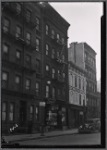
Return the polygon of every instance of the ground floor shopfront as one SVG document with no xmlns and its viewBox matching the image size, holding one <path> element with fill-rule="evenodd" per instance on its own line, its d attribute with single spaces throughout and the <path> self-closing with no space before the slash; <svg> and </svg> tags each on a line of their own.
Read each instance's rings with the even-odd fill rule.
<svg viewBox="0 0 107 150">
<path fill-rule="evenodd" d="M 68 124 L 69 128 L 77 128 L 78 127 L 85 122 L 86 116 L 86 107 L 78 106 L 71 104 L 69 104 L 68 113 Z"/>
<path fill-rule="evenodd" d="M 2 94 L 2 133 L 8 134 L 17 133 L 33 133 L 40 132 L 42 124 L 43 125 L 49 128 L 49 130 L 63 129 L 64 128 L 67 126 L 67 110 L 66 103 L 57 100 L 53 102 L 54 101 L 49 101 L 49 102 L 44 105 L 46 106 L 41 106 L 41 102 L 44 102 L 44 100 L 37 98 L 32 97 L 32 95 L 24 95 L 5 93 L 6 94 Z"/>
</svg>

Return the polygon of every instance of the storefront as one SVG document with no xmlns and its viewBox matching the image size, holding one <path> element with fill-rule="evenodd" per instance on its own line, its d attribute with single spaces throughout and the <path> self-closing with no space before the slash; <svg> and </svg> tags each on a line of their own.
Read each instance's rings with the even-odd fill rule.
<svg viewBox="0 0 107 150">
<path fill-rule="evenodd" d="M 65 126 L 67 125 L 67 120 L 66 107 L 62 106 L 58 104 L 54 104 L 56 103 L 52 104 L 47 104 L 46 107 L 46 113 L 45 118 L 46 116 L 45 121 L 46 126 L 50 126 L 50 128 L 55 130 L 56 129 L 61 129 Z"/>
</svg>

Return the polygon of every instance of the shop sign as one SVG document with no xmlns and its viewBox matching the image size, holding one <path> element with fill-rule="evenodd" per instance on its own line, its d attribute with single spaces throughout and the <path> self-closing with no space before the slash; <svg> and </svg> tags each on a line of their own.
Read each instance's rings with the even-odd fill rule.
<svg viewBox="0 0 107 150">
<path fill-rule="evenodd" d="M 39 106 L 45 106 L 46 105 L 45 102 L 41 102 L 40 101 Z"/>
</svg>

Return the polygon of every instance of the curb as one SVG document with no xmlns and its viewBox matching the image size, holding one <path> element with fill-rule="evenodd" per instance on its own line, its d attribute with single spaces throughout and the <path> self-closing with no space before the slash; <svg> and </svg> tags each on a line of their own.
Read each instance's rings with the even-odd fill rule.
<svg viewBox="0 0 107 150">
<path fill-rule="evenodd" d="M 28 138 L 22 139 L 11 141 L 10 140 L 11 143 L 24 141 L 28 141 L 38 139 L 50 138 L 60 136 L 71 135 L 79 133 L 77 132 L 73 133 L 68 133 L 55 135 L 47 135 L 36 137 Z"/>
</svg>

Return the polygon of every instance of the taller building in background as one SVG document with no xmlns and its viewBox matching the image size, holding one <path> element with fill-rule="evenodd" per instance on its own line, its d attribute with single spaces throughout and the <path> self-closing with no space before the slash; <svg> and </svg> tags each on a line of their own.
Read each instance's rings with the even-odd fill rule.
<svg viewBox="0 0 107 150">
<path fill-rule="evenodd" d="M 84 46 L 84 54 L 85 62 L 86 78 L 87 88 L 86 88 L 87 104 L 87 118 L 93 118 L 97 117 L 97 87 L 96 72 L 96 52 L 86 43 L 82 43 Z"/>
<path fill-rule="evenodd" d="M 86 84 L 85 69 L 84 52 L 83 45 L 78 43 L 71 43 L 69 49 L 68 48 L 68 53 L 69 69 L 68 68 L 69 76 L 69 111 L 68 115 L 69 121 L 69 125 L 72 129 L 72 127 L 77 127 L 85 121 L 86 117 L 86 109 L 87 105 L 86 98 Z"/>
<path fill-rule="evenodd" d="M 25 132 L 35 132 L 39 131 L 41 125 L 48 125 L 53 128 L 60 128 L 67 125 L 67 114 L 68 92 L 68 67 L 66 63 L 68 59 L 67 44 L 67 31 L 70 24 L 64 20 L 48 3 L 22 2 L 2 2 L 2 39 L 1 43 L 2 49 L 2 94 L 2 133 L 10 132 L 10 128 L 11 128 L 16 124 L 18 124 L 18 128 L 15 129 L 15 131 L 24 133 Z"/>
<path fill-rule="evenodd" d="M 75 65 L 79 64 L 77 65 L 82 68 L 84 71 L 84 75 L 86 78 L 86 97 L 87 101 L 86 99 L 87 107 L 86 117 L 87 119 L 89 118 L 93 118 L 97 117 L 97 89 L 96 72 L 96 52 L 86 43 L 71 43 L 71 45 L 69 49 L 69 56 L 69 60 L 73 60 L 71 61 L 76 64 Z M 75 101 L 77 99 L 75 98 L 71 98 Z M 74 77 L 73 82 L 76 80 Z M 71 49 L 73 50 L 70 51 L 70 49 Z M 71 78 L 70 81 L 71 83 Z M 77 55 L 77 59 L 76 57 Z"/>
</svg>

